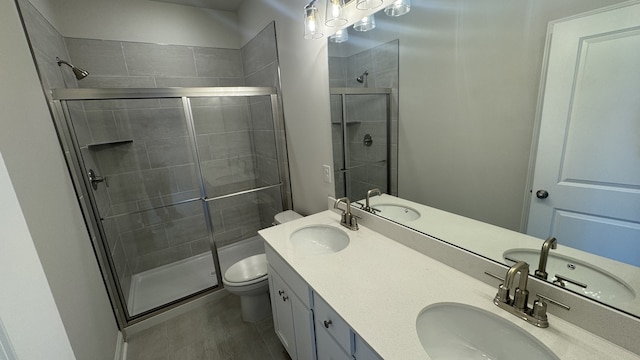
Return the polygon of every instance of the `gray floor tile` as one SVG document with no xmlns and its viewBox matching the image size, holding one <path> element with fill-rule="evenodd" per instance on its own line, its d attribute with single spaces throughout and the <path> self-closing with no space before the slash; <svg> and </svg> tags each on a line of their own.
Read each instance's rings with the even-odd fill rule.
<svg viewBox="0 0 640 360">
<path fill-rule="evenodd" d="M 152 359 L 162 360 L 167 359 L 167 330 L 166 323 L 161 324 L 153 327 L 131 337 L 128 341 L 127 359 L 134 360 L 154 360 Z"/>
<path fill-rule="evenodd" d="M 149 359 L 160 360 L 291 360 L 273 330 L 273 321 L 271 317 L 252 324 L 244 322 L 241 317 L 239 297 L 230 295 L 205 305 L 130 337 L 128 341 L 127 360 L 145 360 Z"/>
</svg>

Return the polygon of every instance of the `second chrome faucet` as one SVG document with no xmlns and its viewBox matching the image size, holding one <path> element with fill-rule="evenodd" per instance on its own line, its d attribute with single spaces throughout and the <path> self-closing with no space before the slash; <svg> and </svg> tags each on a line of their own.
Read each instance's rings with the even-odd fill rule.
<svg viewBox="0 0 640 360">
<path fill-rule="evenodd" d="M 351 202 L 347 197 L 337 198 L 334 204 L 334 209 L 339 209 L 339 204 L 343 201 L 346 205 L 346 209 L 342 211 L 341 220 L 340 224 L 345 227 L 349 228 L 351 230 L 358 230 L 357 217 L 351 213 Z"/>
<path fill-rule="evenodd" d="M 546 269 L 549 253 L 551 249 L 557 249 L 557 239 L 554 237 L 550 237 L 543 243 L 542 247 L 539 260 L 539 265 L 537 271 L 536 269 L 534 275 L 539 278 L 547 280 L 548 276 Z"/>
<path fill-rule="evenodd" d="M 527 284 L 529 272 L 529 265 L 523 261 L 519 261 L 509 269 L 502 284 L 499 285 L 498 290 L 493 302 L 502 309 L 538 327 L 545 328 L 549 326 L 548 319 L 546 312 L 547 304 L 543 301 L 548 301 L 569 311 L 570 307 L 540 294 L 536 294 L 537 299 L 533 303 L 531 308 L 528 307 L 528 298 L 529 292 L 527 289 Z M 519 283 L 517 288 L 513 288 L 516 276 L 519 276 Z M 501 279 L 499 276 L 486 272 L 485 273 L 489 275 Z M 510 295 L 513 289 L 513 299 Z"/>
<path fill-rule="evenodd" d="M 370 197 L 375 194 L 380 195 L 382 195 L 381 190 L 377 189 L 379 188 L 375 188 L 367 191 L 366 195 L 365 204 L 364 210 L 368 212 L 374 213 L 374 209 L 370 206 Z"/>
</svg>

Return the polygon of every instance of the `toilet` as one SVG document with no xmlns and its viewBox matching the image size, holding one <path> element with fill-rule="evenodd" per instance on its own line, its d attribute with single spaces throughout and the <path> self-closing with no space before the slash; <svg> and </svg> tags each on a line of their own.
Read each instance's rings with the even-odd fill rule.
<svg viewBox="0 0 640 360">
<path fill-rule="evenodd" d="M 224 274 L 223 281 L 225 288 L 231 293 L 240 296 L 242 317 L 244 321 L 252 323 L 266 318 L 271 312 L 271 308 L 268 290 L 269 288 L 266 255 L 263 253 L 245 258 L 231 265 Z M 274 226 L 287 222 L 302 218 L 301 215 L 291 210 L 278 213 L 274 217 Z"/>
</svg>

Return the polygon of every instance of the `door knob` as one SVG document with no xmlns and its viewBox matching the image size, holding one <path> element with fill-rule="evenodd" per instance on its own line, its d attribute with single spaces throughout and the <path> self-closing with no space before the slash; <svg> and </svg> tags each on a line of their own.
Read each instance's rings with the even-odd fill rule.
<svg viewBox="0 0 640 360">
<path fill-rule="evenodd" d="M 549 193 L 545 190 L 538 190 L 536 193 L 536 197 L 540 199 L 546 199 L 549 195 Z"/>
</svg>

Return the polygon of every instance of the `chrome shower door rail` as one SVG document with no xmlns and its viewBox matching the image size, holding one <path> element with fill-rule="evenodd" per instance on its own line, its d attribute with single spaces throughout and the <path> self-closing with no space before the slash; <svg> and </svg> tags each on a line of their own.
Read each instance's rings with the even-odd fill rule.
<svg viewBox="0 0 640 360">
<path fill-rule="evenodd" d="M 240 97 L 272 95 L 277 93 L 275 88 L 267 87 L 196 87 L 194 88 L 92 88 L 64 89 L 51 89 L 51 95 L 53 100 L 96 100 L 119 99 L 139 99 L 197 97 Z"/>
</svg>

